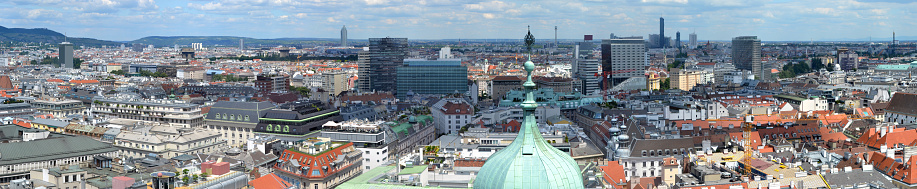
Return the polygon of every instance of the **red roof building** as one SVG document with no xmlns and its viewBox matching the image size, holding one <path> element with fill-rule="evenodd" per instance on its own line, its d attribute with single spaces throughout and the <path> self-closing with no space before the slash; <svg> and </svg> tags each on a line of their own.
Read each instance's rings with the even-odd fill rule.
<svg viewBox="0 0 917 189">
<path fill-rule="evenodd" d="M 605 188 L 624 189 L 627 184 L 626 175 L 625 177 L 624 169 L 622 165 L 620 165 L 618 161 L 609 161 L 607 166 L 598 166 L 603 171 L 602 176 L 605 182 Z"/>
<path fill-rule="evenodd" d="M 273 168 L 278 176 L 288 182 L 300 188 L 333 188 L 349 179 L 357 176 L 362 173 L 362 163 L 363 159 L 361 151 L 356 150 L 352 143 L 333 143 L 327 140 L 313 139 L 306 142 L 300 147 L 295 147 L 284 151 Z M 304 151 L 310 151 L 318 153 L 314 154 L 305 152 Z"/>
<path fill-rule="evenodd" d="M 889 148 L 895 148 L 902 145 L 908 145 L 914 142 L 917 138 L 917 130 L 905 130 L 905 128 L 894 128 L 894 126 L 880 126 L 876 128 L 871 128 L 864 133 L 857 141 L 858 142 L 872 148 L 876 149 L 880 149 L 884 145 Z"/>
<path fill-rule="evenodd" d="M 249 185 L 256 189 L 286 189 L 295 186 L 290 183 L 279 177 L 273 173 L 271 173 L 248 182 Z"/>
</svg>

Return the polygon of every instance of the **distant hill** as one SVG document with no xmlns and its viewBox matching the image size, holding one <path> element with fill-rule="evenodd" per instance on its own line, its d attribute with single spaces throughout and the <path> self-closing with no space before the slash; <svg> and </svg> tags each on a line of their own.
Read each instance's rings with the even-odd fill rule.
<svg viewBox="0 0 917 189">
<path fill-rule="evenodd" d="M 7 42 L 11 41 L 15 42 L 38 43 L 62 43 L 65 39 L 77 46 L 85 46 L 96 47 L 104 45 L 115 46 L 122 44 L 122 43 L 110 41 L 100 40 L 89 38 L 67 38 L 62 34 L 58 32 L 44 28 L 24 29 L 26 28 L 7 28 L 0 25 L 0 41 Z"/>
<path fill-rule="evenodd" d="M 176 44 L 181 45 L 189 45 L 192 43 L 202 43 L 203 46 L 239 46 L 239 39 L 243 39 L 246 46 L 254 46 L 258 45 L 263 46 L 276 46 L 280 45 L 287 46 L 291 46 L 311 44 L 319 44 L 336 43 L 338 39 L 320 38 L 289 38 L 267 39 L 258 39 L 246 37 L 224 36 L 150 36 L 132 41 L 130 42 L 133 43 L 150 44 L 158 47 L 167 46 L 172 46 Z"/>
</svg>

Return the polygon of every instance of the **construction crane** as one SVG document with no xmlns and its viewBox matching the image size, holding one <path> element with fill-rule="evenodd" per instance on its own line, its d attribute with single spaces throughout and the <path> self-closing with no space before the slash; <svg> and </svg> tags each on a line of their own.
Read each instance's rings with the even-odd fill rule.
<svg viewBox="0 0 917 189">
<path fill-rule="evenodd" d="M 876 119 L 870 116 L 866 117 L 861 117 L 856 114 L 849 115 L 844 119 L 820 118 L 803 114 L 744 114 L 744 120 L 738 119 L 708 119 L 705 121 L 742 121 L 742 142 L 744 154 L 743 158 L 741 161 L 744 165 L 744 176 L 748 178 L 750 182 L 753 179 L 751 161 L 753 158 L 753 142 L 751 139 L 751 134 L 755 129 L 755 121 L 780 124 L 799 121 L 805 121 L 836 120 L 851 120 L 872 119 Z M 755 120 L 754 116 L 773 116 L 776 115 L 776 119 Z M 792 116 L 790 117 L 784 117 L 786 116 Z"/>
<path fill-rule="evenodd" d="M 607 71 L 603 71 L 601 74 L 596 72 L 595 77 L 600 77 L 601 75 L 602 81 L 612 80 L 614 78 L 611 78 L 613 75 L 623 73 L 627 73 L 636 71 L 640 71 L 641 70 L 631 69 L 626 69 L 628 70 Z M 608 99 L 607 95 L 607 91 L 612 89 L 615 86 L 611 85 L 608 89 L 601 89 L 601 91 L 603 99 L 603 103 L 607 101 Z"/>
</svg>

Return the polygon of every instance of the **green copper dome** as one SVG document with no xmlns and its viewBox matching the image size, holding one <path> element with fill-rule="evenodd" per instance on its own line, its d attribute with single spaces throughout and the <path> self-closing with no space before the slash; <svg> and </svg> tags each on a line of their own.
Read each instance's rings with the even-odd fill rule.
<svg viewBox="0 0 917 189">
<path fill-rule="evenodd" d="M 474 182 L 474 188 L 584 188 L 582 178 L 579 167 L 570 155 L 555 148 L 546 142 L 538 130 L 534 113 L 537 106 L 532 93 L 535 85 L 532 81 L 532 74 L 535 65 L 529 60 L 524 65 L 528 75 L 527 81 L 523 84 L 526 90 L 526 98 L 522 105 L 524 112 L 523 126 L 519 134 L 510 145 L 490 156 L 477 175 Z"/>
</svg>

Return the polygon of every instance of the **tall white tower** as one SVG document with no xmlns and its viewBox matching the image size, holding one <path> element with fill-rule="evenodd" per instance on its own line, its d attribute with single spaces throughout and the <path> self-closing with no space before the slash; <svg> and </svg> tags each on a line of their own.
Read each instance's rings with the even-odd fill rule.
<svg viewBox="0 0 917 189">
<path fill-rule="evenodd" d="M 340 43 L 342 47 L 346 47 L 347 45 L 347 31 L 346 26 L 343 26 L 341 30 L 341 39 Z"/>
</svg>

